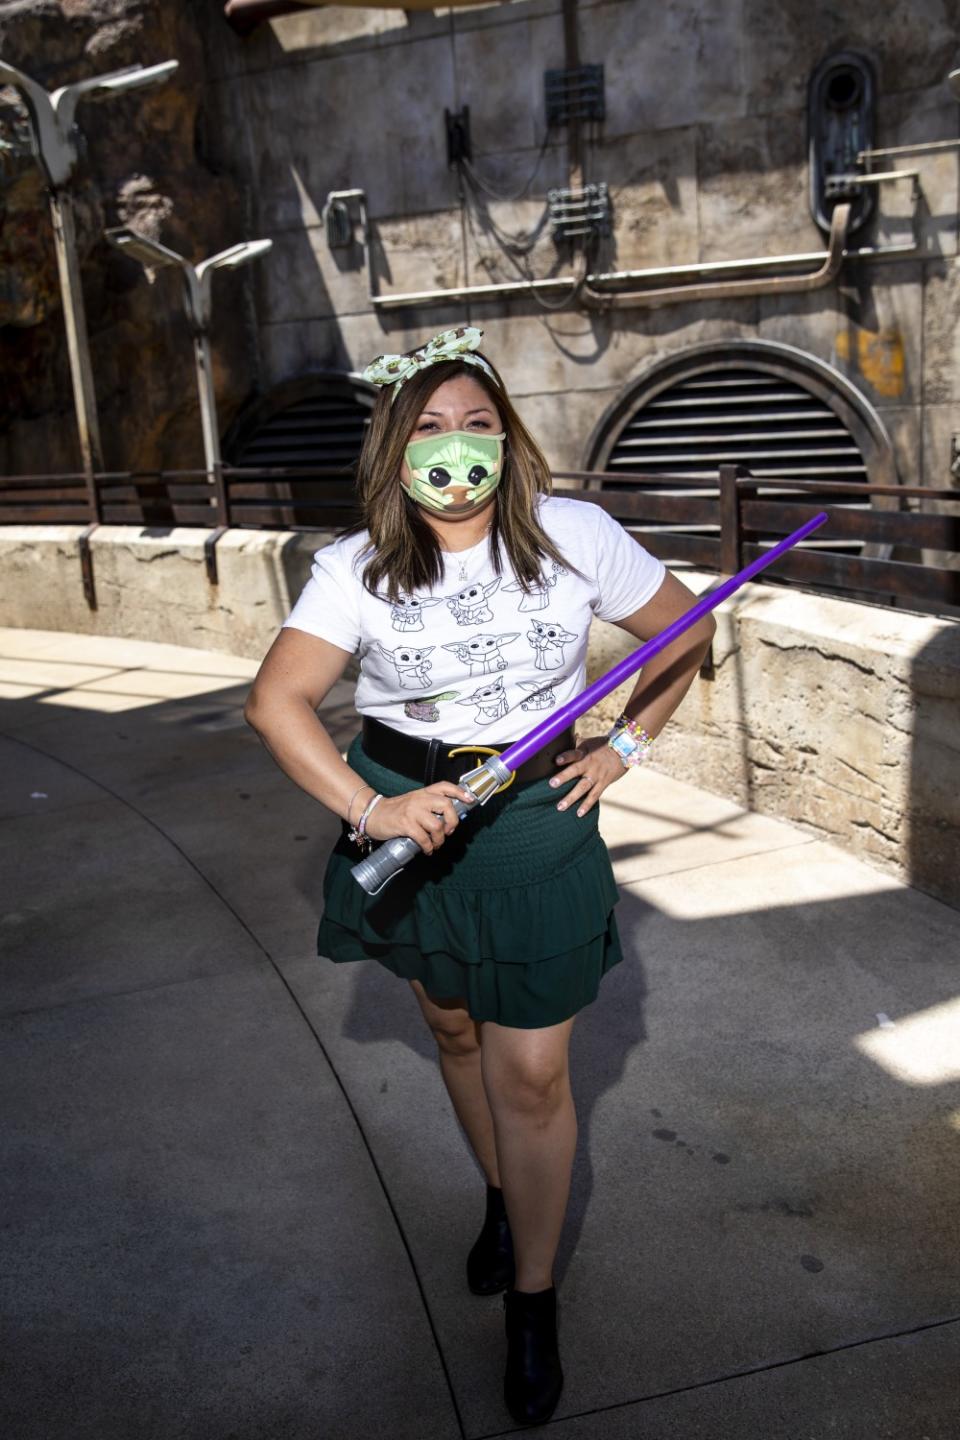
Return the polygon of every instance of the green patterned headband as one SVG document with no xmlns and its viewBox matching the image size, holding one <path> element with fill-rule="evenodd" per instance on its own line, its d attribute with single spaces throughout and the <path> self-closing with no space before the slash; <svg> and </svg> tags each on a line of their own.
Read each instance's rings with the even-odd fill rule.
<svg viewBox="0 0 960 1440">
<path fill-rule="evenodd" d="M 362 378 L 375 385 L 393 384 L 391 403 L 404 382 L 418 371 L 440 361 L 458 359 L 481 368 L 497 383 L 497 378 L 491 366 L 482 356 L 471 353 L 479 348 L 483 333 L 478 327 L 466 326 L 441 332 L 424 345 L 407 354 L 382 355 L 373 360 L 362 372 Z"/>
</svg>

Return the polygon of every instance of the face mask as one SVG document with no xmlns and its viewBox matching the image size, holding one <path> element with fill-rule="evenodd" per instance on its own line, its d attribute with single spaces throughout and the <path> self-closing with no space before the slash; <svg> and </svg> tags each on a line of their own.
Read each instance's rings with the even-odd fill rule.
<svg viewBox="0 0 960 1440">
<path fill-rule="evenodd" d="M 432 435 L 406 445 L 405 456 L 411 477 L 408 492 L 413 500 L 440 514 L 465 514 L 478 507 L 496 490 L 501 478 L 505 432 L 495 435 L 478 432 L 454 431 Z"/>
</svg>

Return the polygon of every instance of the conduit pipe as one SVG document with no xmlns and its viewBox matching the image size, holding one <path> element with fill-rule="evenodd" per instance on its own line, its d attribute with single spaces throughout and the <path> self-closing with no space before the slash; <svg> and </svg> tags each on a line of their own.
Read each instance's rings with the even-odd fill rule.
<svg viewBox="0 0 960 1440">
<path fill-rule="evenodd" d="M 905 258 L 916 256 L 920 248 L 916 232 L 910 244 L 845 249 L 843 244 L 849 217 L 850 205 L 834 207 L 829 250 L 676 266 L 588 274 L 585 279 L 571 275 L 528 281 L 506 282 L 382 295 L 378 294 L 365 192 L 359 189 L 331 192 L 326 199 L 354 199 L 358 202 L 368 278 L 368 300 L 374 311 L 447 304 L 452 301 L 489 302 L 518 297 L 536 290 L 547 294 L 567 291 L 573 300 L 581 290 L 583 305 L 599 309 L 631 305 L 679 303 L 700 298 L 725 298 L 808 291 L 830 283 L 845 260 Z M 687 275 L 694 277 L 748 271 L 748 277 L 738 281 L 692 284 L 606 293 L 595 288 L 600 286 L 642 283 Z M 789 270 L 814 264 L 820 265 L 814 272 L 797 276 L 777 275 L 769 279 L 763 272 Z M 583 293 L 584 287 L 590 288 L 590 297 Z M 835 237 L 842 223 L 838 245 Z M 847 221 L 839 212 L 847 211 Z"/>
<path fill-rule="evenodd" d="M 715 299 L 730 299 L 763 295 L 780 295 L 812 291 L 830 284 L 840 272 L 844 258 L 844 244 L 848 230 L 852 207 L 849 202 L 835 205 L 832 213 L 827 253 L 820 268 L 812 273 L 703 283 L 610 293 L 592 287 L 589 276 L 581 288 L 581 304 L 592 309 L 603 310 Z"/>
</svg>

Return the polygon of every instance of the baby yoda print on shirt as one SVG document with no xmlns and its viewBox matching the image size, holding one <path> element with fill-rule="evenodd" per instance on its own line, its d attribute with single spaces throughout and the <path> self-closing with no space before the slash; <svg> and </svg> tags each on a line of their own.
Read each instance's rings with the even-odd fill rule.
<svg viewBox="0 0 960 1440">
<path fill-rule="evenodd" d="M 535 653 L 535 665 L 538 670 L 552 670 L 562 668 L 564 663 L 564 645 L 572 643 L 577 639 L 577 634 L 566 631 L 560 623 L 548 622 L 546 618 L 541 621 L 533 621 L 530 629 L 527 633 L 527 638 Z"/>
<path fill-rule="evenodd" d="M 594 616 L 614 620 L 628 616 L 652 598 L 664 575 L 664 567 L 604 512 L 589 503 L 550 495 L 540 500 L 539 521 L 566 563 L 543 558 L 539 582 L 525 595 L 501 546 L 501 574 L 497 575 L 487 540 L 463 551 L 442 554 L 443 571 L 433 586 L 402 593 L 391 603 L 382 584 L 376 596 L 362 587 L 366 532 L 344 536 L 316 552 L 311 577 L 285 624 L 305 630 L 359 659 L 356 708 L 401 732 L 463 745 L 473 739 L 496 745 L 517 739 L 546 714 L 583 691 L 589 626 Z"/>
<path fill-rule="evenodd" d="M 502 588 L 508 593 L 520 593 L 522 597 L 518 608 L 521 613 L 546 609 L 549 603 L 549 592 L 557 583 L 559 577 L 568 573 L 565 569 L 553 561 L 549 575 L 542 573 L 538 581 L 533 582 L 530 593 L 525 593 L 518 580 Z"/>
<path fill-rule="evenodd" d="M 507 662 L 500 653 L 500 647 L 511 643 L 519 638 L 519 631 L 507 634 L 493 635 L 478 635 L 462 641 L 444 644 L 443 648 L 454 653 L 457 659 L 469 666 L 469 676 L 488 674 L 507 669 Z"/>
<path fill-rule="evenodd" d="M 409 700 L 404 703 L 404 714 L 410 719 L 433 724 L 440 720 L 439 704 L 458 698 L 459 692 L 455 690 L 449 690 L 435 695 L 422 697 L 417 700 Z"/>
<path fill-rule="evenodd" d="M 496 578 L 487 585 L 469 585 L 447 599 L 447 605 L 459 625 L 472 625 L 491 622 L 493 617 L 488 601 L 500 585 L 500 579 Z"/>
<path fill-rule="evenodd" d="M 477 725 L 487 726 L 507 715 L 509 709 L 502 676 L 494 681 L 478 688 L 471 695 L 457 701 L 457 705 L 466 706 L 472 705 L 476 707 L 475 721 Z"/>
<path fill-rule="evenodd" d="M 525 711 L 531 711 L 551 709 L 556 705 L 557 699 L 554 689 L 554 683 L 560 684 L 560 680 L 545 684 L 541 682 L 518 681 L 519 686 L 526 696 L 520 703 L 520 710 Z"/>
<path fill-rule="evenodd" d="M 390 618 L 393 629 L 400 632 L 423 631 L 424 627 L 422 612 L 426 608 L 442 604 L 442 597 L 421 597 L 401 595 L 390 607 Z"/>
<path fill-rule="evenodd" d="M 409 646 L 402 646 L 390 651 L 383 644 L 378 642 L 378 647 L 383 656 L 392 662 L 396 669 L 400 689 L 429 688 L 430 681 L 427 673 L 431 667 L 431 663 L 426 657 L 430 655 L 434 647 L 416 648 Z"/>
</svg>

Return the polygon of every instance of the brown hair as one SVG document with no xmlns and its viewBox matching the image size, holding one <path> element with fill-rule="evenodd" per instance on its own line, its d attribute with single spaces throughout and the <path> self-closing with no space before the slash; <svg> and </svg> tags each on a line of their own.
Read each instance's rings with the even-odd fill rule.
<svg viewBox="0 0 960 1440">
<path fill-rule="evenodd" d="M 537 521 L 535 507 L 538 494 L 550 494 L 553 485 L 546 460 L 510 402 L 498 374 L 496 383 L 479 367 L 459 359 L 437 361 L 406 380 L 391 403 L 392 385 L 384 386 L 375 402 L 358 463 L 357 490 L 363 519 L 343 533 L 347 535 L 369 530 L 370 540 L 362 553 L 373 552 L 362 573 L 363 586 L 375 595 L 385 580 L 388 600 L 395 603 L 401 591 L 408 593 L 439 584 L 444 572 L 441 548 L 436 536 L 399 480 L 405 448 L 429 396 L 444 382 L 464 374 L 481 384 L 502 419 L 505 435 L 502 479 L 497 489 L 490 538 L 492 562 L 497 575 L 502 575 L 501 540 L 524 594 L 541 578 L 541 561 L 546 557 L 579 574 L 558 550 Z"/>
</svg>

